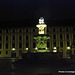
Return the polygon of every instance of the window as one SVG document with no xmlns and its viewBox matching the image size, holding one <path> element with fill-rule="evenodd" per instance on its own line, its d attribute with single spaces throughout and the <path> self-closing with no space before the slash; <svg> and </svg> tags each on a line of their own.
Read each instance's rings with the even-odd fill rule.
<svg viewBox="0 0 75 75">
<path fill-rule="evenodd" d="M 28 35 L 26 35 L 26 40 L 28 40 Z"/>
<path fill-rule="evenodd" d="M 8 49 L 8 43 L 6 43 L 6 49 Z"/>
<path fill-rule="evenodd" d="M 47 43 L 47 47 L 49 48 L 50 47 L 50 43 L 48 41 Z"/>
<path fill-rule="evenodd" d="M 8 36 L 6 36 L 6 41 L 8 41 Z"/>
<path fill-rule="evenodd" d="M 63 42 L 60 42 L 60 47 L 63 47 Z"/>
<path fill-rule="evenodd" d="M 69 31 L 68 27 L 67 29 L 66 27 L 66 31 Z"/>
<path fill-rule="evenodd" d="M 67 47 L 70 46 L 70 42 L 67 42 Z"/>
<path fill-rule="evenodd" d="M 67 34 L 67 39 L 69 39 L 69 34 Z"/>
<path fill-rule="evenodd" d="M 19 48 L 22 48 L 22 43 L 19 43 Z"/>
<path fill-rule="evenodd" d="M 15 33 L 15 30 L 11 31 L 14 33 Z"/>
<path fill-rule="evenodd" d="M 6 54 L 8 54 L 8 51 L 6 51 Z"/>
<path fill-rule="evenodd" d="M 27 44 L 26 42 L 26 48 L 30 47 L 29 46 L 28 42 Z"/>
<path fill-rule="evenodd" d="M 55 28 L 53 28 L 53 32 L 55 32 Z"/>
<path fill-rule="evenodd" d="M 2 36 L 0 36 L 0 42 L 2 40 Z"/>
<path fill-rule="evenodd" d="M 19 32 L 21 33 L 22 31 L 20 28 Z"/>
<path fill-rule="evenodd" d="M 12 40 L 15 40 L 15 36 L 14 37 L 13 35 Z"/>
<path fill-rule="evenodd" d="M 8 33 L 8 30 L 6 30 L 6 33 Z"/>
<path fill-rule="evenodd" d="M 53 42 L 54 47 L 56 47 L 56 42 Z"/>
<path fill-rule="evenodd" d="M 33 32 L 35 32 L 35 29 L 33 29 Z"/>
<path fill-rule="evenodd" d="M 60 39 L 62 39 L 62 34 L 60 34 Z"/>
<path fill-rule="evenodd" d="M 19 54 L 22 54 L 22 50 L 19 50 Z"/>
<path fill-rule="evenodd" d="M 1 50 L 0 53 L 1 55 Z"/>
<path fill-rule="evenodd" d="M 2 48 L 2 44 L 0 42 L 0 50 Z"/>
<path fill-rule="evenodd" d="M 60 28 L 60 31 L 62 31 L 62 28 Z"/>
<path fill-rule="evenodd" d="M 22 52 L 22 50 L 19 50 L 19 56 L 21 56 Z"/>
<path fill-rule="evenodd" d="M 75 38 L 75 34 L 73 34 L 73 41 Z"/>
<path fill-rule="evenodd" d="M 22 40 L 22 36 L 20 34 L 19 39 L 20 40 Z"/>
<path fill-rule="evenodd" d="M 0 33 L 2 33 L 2 30 L 0 30 Z"/>
<path fill-rule="evenodd" d="M 53 39 L 56 39 L 56 35 L 53 35 Z"/>
<path fill-rule="evenodd" d="M 34 42 L 33 44 L 33 48 L 37 47 L 36 46 Z"/>
<path fill-rule="evenodd" d="M 73 31 L 75 31 L 75 28 L 73 28 Z"/>
<path fill-rule="evenodd" d="M 15 43 L 12 43 L 12 48 L 15 48 Z"/>
<path fill-rule="evenodd" d="M 28 32 L 28 29 L 26 29 L 26 32 Z"/>
<path fill-rule="evenodd" d="M 49 28 L 47 28 L 47 32 L 49 32 Z"/>
</svg>

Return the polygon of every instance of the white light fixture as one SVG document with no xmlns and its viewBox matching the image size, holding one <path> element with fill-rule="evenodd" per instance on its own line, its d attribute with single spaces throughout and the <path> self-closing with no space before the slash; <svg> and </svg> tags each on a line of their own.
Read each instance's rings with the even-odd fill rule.
<svg viewBox="0 0 75 75">
<path fill-rule="evenodd" d="M 70 47 L 67 47 L 68 50 L 70 50 Z"/>
<path fill-rule="evenodd" d="M 12 50 L 15 50 L 15 48 L 12 48 Z"/>
<path fill-rule="evenodd" d="M 57 51 L 58 50 L 54 50 L 52 51 L 56 53 Z"/>
<path fill-rule="evenodd" d="M 46 49 L 48 49 L 47 46 Z"/>
<path fill-rule="evenodd" d="M 28 48 L 25 49 L 28 50 Z"/>
<path fill-rule="evenodd" d="M 44 18 L 42 16 L 39 20 L 39 24 L 44 24 Z"/>
<path fill-rule="evenodd" d="M 37 50 L 37 47 L 34 49 Z"/>
<path fill-rule="evenodd" d="M 53 49 L 57 49 L 55 46 Z"/>
</svg>

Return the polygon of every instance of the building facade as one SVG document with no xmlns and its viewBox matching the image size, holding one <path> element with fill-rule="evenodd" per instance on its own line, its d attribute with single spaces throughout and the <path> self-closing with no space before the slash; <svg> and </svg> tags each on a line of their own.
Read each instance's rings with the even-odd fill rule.
<svg viewBox="0 0 75 75">
<path fill-rule="evenodd" d="M 0 57 L 20 57 L 22 53 L 26 53 L 28 52 L 35 53 L 37 49 L 36 48 L 36 40 L 34 38 L 35 35 L 38 35 L 38 28 L 36 28 L 36 25 L 35 27 L 31 27 L 19 28 L 20 27 L 14 28 L 6 28 L 2 29 L 1 27 L 0 32 Z M 48 26 L 47 29 L 47 34 L 48 34 L 50 38 L 47 42 L 47 47 L 50 52 L 56 52 L 58 51 L 63 53 L 63 58 L 65 58 L 69 57 L 71 53 L 74 54 L 74 51 L 72 51 L 71 46 L 75 37 L 75 26 Z"/>
</svg>

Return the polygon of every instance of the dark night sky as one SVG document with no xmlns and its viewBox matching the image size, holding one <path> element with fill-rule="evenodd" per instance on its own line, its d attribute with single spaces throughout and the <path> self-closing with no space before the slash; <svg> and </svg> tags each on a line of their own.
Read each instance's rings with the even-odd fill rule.
<svg viewBox="0 0 75 75">
<path fill-rule="evenodd" d="M 0 21 L 15 20 L 20 20 L 29 19 L 33 19 L 38 18 L 42 16 L 46 19 L 73 19 L 74 18 L 75 20 L 75 0 L 0 0 Z"/>
</svg>

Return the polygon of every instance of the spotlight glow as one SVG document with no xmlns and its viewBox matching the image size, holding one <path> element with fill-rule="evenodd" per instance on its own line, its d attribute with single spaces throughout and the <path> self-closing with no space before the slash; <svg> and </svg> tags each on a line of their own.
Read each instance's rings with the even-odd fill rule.
<svg viewBox="0 0 75 75">
<path fill-rule="evenodd" d="M 52 51 L 56 53 L 57 51 L 58 50 L 54 50 Z"/>
<path fill-rule="evenodd" d="M 12 48 L 12 50 L 15 50 L 15 48 Z"/>
<path fill-rule="evenodd" d="M 66 48 L 70 50 L 70 47 L 68 47 Z"/>
<path fill-rule="evenodd" d="M 55 46 L 53 49 L 57 49 Z"/>
<path fill-rule="evenodd" d="M 28 50 L 28 48 L 25 49 Z"/>
</svg>

